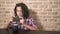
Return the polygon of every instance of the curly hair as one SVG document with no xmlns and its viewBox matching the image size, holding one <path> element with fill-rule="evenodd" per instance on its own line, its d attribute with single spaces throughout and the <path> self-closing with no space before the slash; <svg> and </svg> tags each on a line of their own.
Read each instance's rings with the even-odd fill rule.
<svg viewBox="0 0 60 34">
<path fill-rule="evenodd" d="M 29 16 L 29 11 L 27 6 L 23 3 L 20 3 L 16 4 L 16 5 L 14 9 L 14 13 L 16 17 L 17 15 L 16 7 L 17 9 L 17 7 L 21 7 L 22 9 L 22 14 L 24 15 L 21 15 L 25 18 L 28 18 Z"/>
</svg>

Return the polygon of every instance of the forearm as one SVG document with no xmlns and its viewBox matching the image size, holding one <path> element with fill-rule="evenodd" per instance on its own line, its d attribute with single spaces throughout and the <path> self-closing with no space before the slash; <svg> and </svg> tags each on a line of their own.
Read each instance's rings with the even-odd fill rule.
<svg viewBox="0 0 60 34">
<path fill-rule="evenodd" d="M 9 24 L 5 24 L 3 27 L 3 29 L 7 29 Z"/>
<path fill-rule="evenodd" d="M 25 27 L 31 30 L 39 30 L 39 29 L 26 24 L 24 24 Z"/>
</svg>

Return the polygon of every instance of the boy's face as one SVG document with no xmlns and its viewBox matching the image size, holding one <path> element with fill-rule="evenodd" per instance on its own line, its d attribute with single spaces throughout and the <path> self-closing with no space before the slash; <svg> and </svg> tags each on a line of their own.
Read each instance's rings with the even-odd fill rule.
<svg viewBox="0 0 60 34">
<path fill-rule="evenodd" d="M 17 13 L 17 16 L 22 16 L 22 8 L 21 7 L 17 7 L 16 9 Z"/>
</svg>

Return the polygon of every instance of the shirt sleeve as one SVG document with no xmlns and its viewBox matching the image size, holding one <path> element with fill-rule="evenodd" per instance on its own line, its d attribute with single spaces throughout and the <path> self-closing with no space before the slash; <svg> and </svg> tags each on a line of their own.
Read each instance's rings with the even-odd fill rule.
<svg viewBox="0 0 60 34">
<path fill-rule="evenodd" d="M 29 20 L 29 25 L 31 25 L 33 27 L 37 28 L 36 24 L 34 22 L 33 18 L 29 18 L 28 22 Z"/>
<path fill-rule="evenodd" d="M 8 25 L 8 28 L 11 29 L 11 21 Z"/>
</svg>

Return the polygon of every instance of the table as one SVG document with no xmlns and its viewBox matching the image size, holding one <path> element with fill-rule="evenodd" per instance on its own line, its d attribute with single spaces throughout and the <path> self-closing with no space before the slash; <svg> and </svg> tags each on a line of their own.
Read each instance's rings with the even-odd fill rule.
<svg viewBox="0 0 60 34">
<path fill-rule="evenodd" d="M 19 34 L 60 34 L 60 32 L 52 31 L 44 31 L 38 30 L 40 31 L 19 31 Z M 5 29 L 0 29 L 0 34 L 12 34 L 12 31 L 9 31 Z"/>
</svg>

